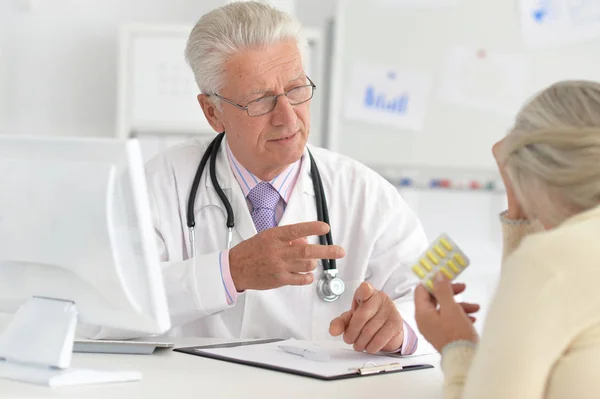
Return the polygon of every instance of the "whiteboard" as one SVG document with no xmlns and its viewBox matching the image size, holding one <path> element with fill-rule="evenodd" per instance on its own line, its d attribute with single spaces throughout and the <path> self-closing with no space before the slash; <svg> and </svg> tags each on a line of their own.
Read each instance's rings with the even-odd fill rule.
<svg viewBox="0 0 600 399">
<path fill-rule="evenodd" d="M 494 172 L 496 168 L 491 152 L 492 145 L 504 135 L 511 126 L 515 114 L 524 101 L 535 92 L 558 80 L 569 79 L 600 80 L 600 37 L 589 37 L 583 41 L 539 48 L 526 46 L 521 27 L 521 16 L 519 5 L 534 0 L 476 0 L 432 1 L 419 3 L 403 0 L 377 0 L 371 1 L 341 0 L 338 5 L 335 26 L 330 113 L 328 122 L 331 148 L 373 166 L 384 165 L 442 170 L 473 170 Z M 345 108 L 354 92 L 351 86 L 361 77 L 354 74 L 356 63 L 388 68 L 396 73 L 420 74 L 428 77 L 431 83 L 426 103 L 426 110 L 420 128 L 398 127 L 369 118 L 354 117 Z M 457 93 L 456 85 L 462 80 L 462 93 Z M 466 60 L 464 65 L 456 60 Z"/>
<path fill-rule="evenodd" d="M 214 134 L 197 101 L 199 90 L 195 82 L 193 73 L 185 61 L 184 52 L 188 37 L 193 26 L 185 25 L 145 25 L 133 24 L 124 27 L 121 34 L 120 56 L 118 116 L 118 136 L 123 137 L 146 134 L 163 135 Z M 307 73 L 317 84 L 318 90 L 322 90 L 319 84 L 321 77 L 321 36 L 319 30 L 305 29 L 309 45 L 308 51 L 304 56 Z M 312 131 L 311 135 L 319 137 L 321 115 L 319 98 L 316 93 L 311 106 L 313 113 Z"/>
<path fill-rule="evenodd" d="M 199 91 L 196 84 L 191 70 L 185 61 L 184 52 L 188 35 L 191 30 L 191 26 L 130 25 L 124 28 L 121 37 L 120 71 L 119 78 L 120 95 L 119 108 L 119 135 L 128 136 L 134 133 L 210 133 L 212 130 L 205 118 L 196 98 Z"/>
</svg>

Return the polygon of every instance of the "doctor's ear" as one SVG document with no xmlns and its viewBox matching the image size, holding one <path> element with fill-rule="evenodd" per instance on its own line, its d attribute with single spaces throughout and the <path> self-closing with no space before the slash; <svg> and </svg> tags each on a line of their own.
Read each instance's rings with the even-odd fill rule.
<svg viewBox="0 0 600 399">
<path fill-rule="evenodd" d="M 204 94 L 199 94 L 197 97 L 198 102 L 200 105 L 207 120 L 213 129 L 218 133 L 222 132 L 226 129 L 220 119 L 221 114 L 214 103 L 211 100 L 208 95 Z"/>
</svg>

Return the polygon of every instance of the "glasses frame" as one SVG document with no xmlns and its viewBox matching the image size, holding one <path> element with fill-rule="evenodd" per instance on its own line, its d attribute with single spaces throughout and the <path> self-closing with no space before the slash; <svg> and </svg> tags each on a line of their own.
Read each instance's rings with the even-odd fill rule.
<svg viewBox="0 0 600 399">
<path fill-rule="evenodd" d="M 311 87 L 312 91 L 310 97 L 306 100 L 296 103 L 292 103 L 288 97 L 288 102 L 293 106 L 302 104 L 312 99 L 316 88 L 316 86 L 310 78 L 307 75 L 306 77 L 310 83 L 306 85 L 297 86 L 285 92 L 280 94 L 261 97 L 257 99 L 253 100 L 249 102 L 244 106 L 222 96 L 217 93 L 213 93 L 208 96 L 213 95 L 218 98 L 236 107 L 241 110 L 245 111 L 251 117 L 256 117 L 265 115 L 273 111 L 277 103 L 278 98 L 285 95 L 287 99 L 288 93 L 294 90 L 305 87 Z M 263 100 L 267 98 L 273 98 L 273 104 L 272 108 L 268 111 L 260 114 L 254 115 L 250 115 L 248 109 L 251 104 Z"/>
</svg>

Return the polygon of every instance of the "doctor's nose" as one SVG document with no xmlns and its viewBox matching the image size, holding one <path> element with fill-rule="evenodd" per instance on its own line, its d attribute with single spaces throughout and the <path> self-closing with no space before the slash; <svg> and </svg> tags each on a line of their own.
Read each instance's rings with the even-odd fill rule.
<svg viewBox="0 0 600 399">
<path fill-rule="evenodd" d="M 275 126 L 280 126 L 287 127 L 292 132 L 297 130 L 298 117 L 293 106 L 290 103 L 286 96 L 281 96 L 277 98 L 277 101 L 273 110 L 271 113 L 272 123 Z"/>
</svg>

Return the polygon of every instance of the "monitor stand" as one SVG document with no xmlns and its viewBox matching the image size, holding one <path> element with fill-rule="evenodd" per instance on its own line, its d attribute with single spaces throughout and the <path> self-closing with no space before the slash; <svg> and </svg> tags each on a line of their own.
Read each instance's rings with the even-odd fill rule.
<svg viewBox="0 0 600 399">
<path fill-rule="evenodd" d="M 76 328 L 77 324 L 77 311 L 75 303 L 69 301 L 47 298 L 34 297 L 27 301 L 16 313 L 12 321 L 0 336 L 0 379 L 2 378 L 54 387 L 132 381 L 141 380 L 141 373 L 134 371 L 104 371 L 70 368 Z"/>
</svg>

